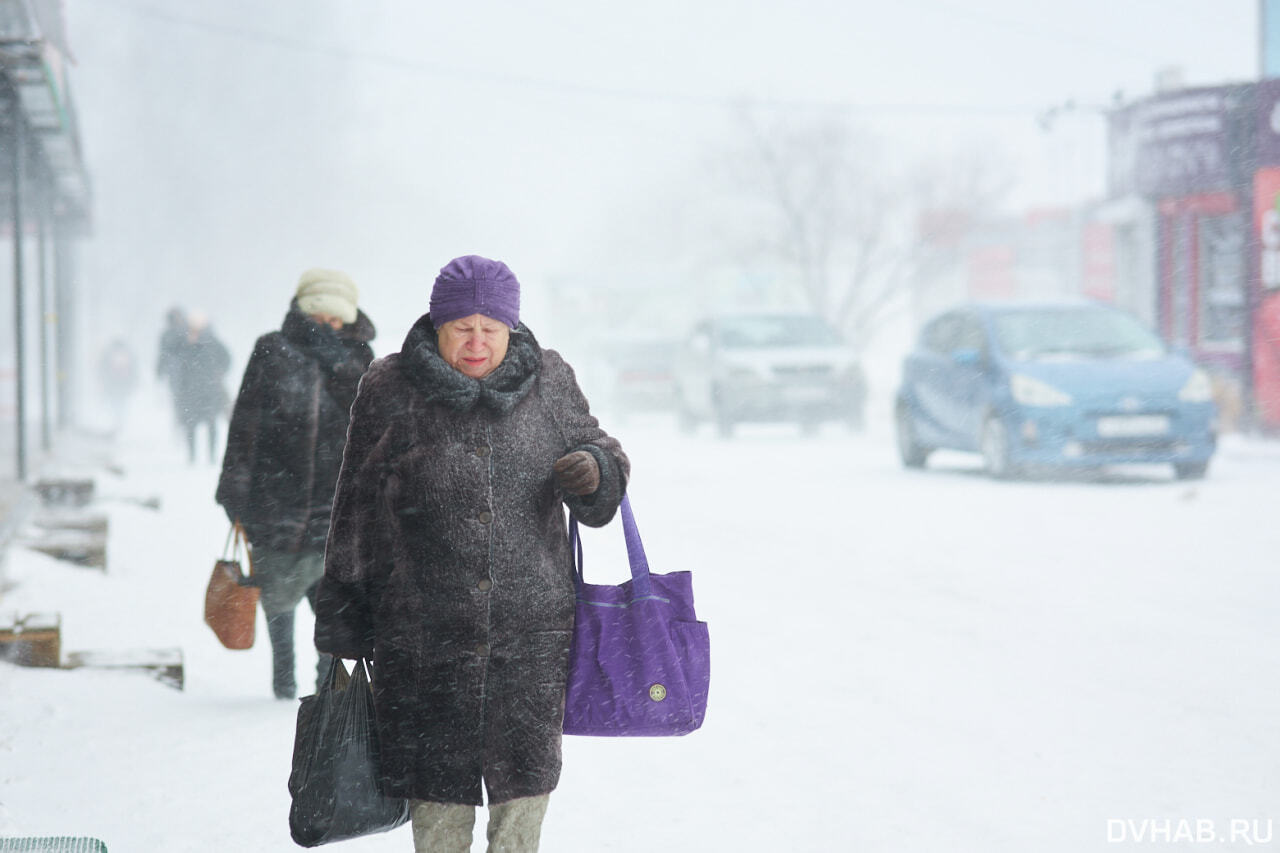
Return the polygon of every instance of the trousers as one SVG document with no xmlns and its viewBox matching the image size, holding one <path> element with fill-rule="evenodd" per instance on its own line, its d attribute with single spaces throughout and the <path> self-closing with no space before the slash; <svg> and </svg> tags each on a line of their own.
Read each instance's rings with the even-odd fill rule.
<svg viewBox="0 0 1280 853">
<path fill-rule="evenodd" d="M 197 426 L 203 423 L 207 425 L 208 437 L 208 450 L 210 463 L 215 465 L 218 460 L 217 455 L 218 442 L 217 437 L 217 420 L 210 418 L 206 420 L 191 422 L 184 422 L 183 427 L 188 454 L 189 462 L 194 465 L 197 461 L 196 432 Z"/>
<path fill-rule="evenodd" d="M 411 822 L 416 853 L 470 853 L 477 809 L 470 805 L 411 800 Z M 487 853 L 538 853 L 541 828 L 549 801 L 549 794 L 490 804 L 486 835 L 488 843 Z"/>
<path fill-rule="evenodd" d="M 266 618 L 268 633 L 272 649 L 274 695 L 280 699 L 293 699 L 297 692 L 295 673 L 295 616 L 298 603 L 305 597 L 314 609 L 318 581 L 323 572 L 323 553 L 311 551 L 293 553 L 255 548 L 253 554 L 254 574 L 262 590 L 260 599 Z M 320 654 L 317 664 L 316 687 L 329 669 L 330 655 Z"/>
</svg>

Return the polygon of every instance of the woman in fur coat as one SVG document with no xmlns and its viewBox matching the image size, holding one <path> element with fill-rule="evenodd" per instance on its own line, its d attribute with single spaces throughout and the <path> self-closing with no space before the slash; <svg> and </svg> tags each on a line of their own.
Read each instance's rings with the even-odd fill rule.
<svg viewBox="0 0 1280 853">
<path fill-rule="evenodd" d="M 371 660 L 384 793 L 410 798 L 415 847 L 420 851 L 469 850 L 476 807 L 488 793 L 490 850 L 536 851 L 543 814 L 561 769 L 561 732 L 575 596 L 565 508 L 586 526 L 603 526 L 613 517 L 626 487 L 630 465 L 618 442 L 601 429 L 566 362 L 553 350 L 543 350 L 519 317 L 519 283 L 504 263 L 467 255 L 444 266 L 432 290 L 428 312 L 411 329 L 401 351 L 372 363 L 354 404 L 317 602 L 316 643 L 321 651 L 345 658 Z"/>
<path fill-rule="evenodd" d="M 372 322 L 357 306 L 357 288 L 348 276 L 336 270 L 312 269 L 303 274 L 281 328 L 258 338 L 248 363 L 230 421 L 226 451 L 216 497 L 232 521 L 243 523 L 250 546 L 273 654 L 273 691 L 278 699 L 292 699 L 296 694 L 294 639 L 296 608 L 304 596 L 314 605 L 315 587 L 323 571 L 323 551 L 347 430 L 349 413 L 359 380 L 373 358 L 370 342 L 376 334 Z M 328 660 L 321 657 L 319 674 L 327 672 Z"/>
</svg>

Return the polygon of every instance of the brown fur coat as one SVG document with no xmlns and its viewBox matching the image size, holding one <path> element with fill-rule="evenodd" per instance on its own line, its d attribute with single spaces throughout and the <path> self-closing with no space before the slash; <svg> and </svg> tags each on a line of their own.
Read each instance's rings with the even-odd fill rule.
<svg viewBox="0 0 1280 853">
<path fill-rule="evenodd" d="M 479 381 L 464 376 L 441 359 L 428 315 L 413 327 L 401 352 L 375 362 L 363 380 L 353 408 L 317 605 L 316 642 L 319 650 L 347 658 L 371 656 L 384 788 L 389 794 L 434 801 L 480 805 L 482 777 L 491 803 L 542 794 L 556 788 L 561 765 L 561 728 L 575 596 L 564 506 L 584 524 L 601 527 L 613 517 L 626 487 L 630 465 L 618 442 L 600 429 L 569 367 L 555 351 L 542 350 L 523 324 L 513 331 L 507 357 L 493 373 Z M 601 468 L 600 489 L 585 498 L 561 495 L 555 487 L 552 466 L 557 458 L 578 448 L 591 452 Z"/>
</svg>

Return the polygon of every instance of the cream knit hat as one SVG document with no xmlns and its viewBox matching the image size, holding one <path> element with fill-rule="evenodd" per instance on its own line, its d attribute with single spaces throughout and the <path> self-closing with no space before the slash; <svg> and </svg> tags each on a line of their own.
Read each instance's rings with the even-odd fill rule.
<svg viewBox="0 0 1280 853">
<path fill-rule="evenodd" d="M 306 271 L 300 277 L 296 293 L 296 300 L 301 311 L 309 315 L 328 314 L 341 318 L 345 324 L 353 323 L 357 318 L 358 289 L 352 279 L 345 273 L 328 269 L 314 268 Z"/>
</svg>

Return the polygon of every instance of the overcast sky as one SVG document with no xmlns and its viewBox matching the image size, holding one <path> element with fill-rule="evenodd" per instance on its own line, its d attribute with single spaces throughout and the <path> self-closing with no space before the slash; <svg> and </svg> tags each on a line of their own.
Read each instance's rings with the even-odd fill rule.
<svg viewBox="0 0 1280 853">
<path fill-rule="evenodd" d="M 708 161 L 731 142 L 733 106 L 747 100 L 773 119 L 801 121 L 820 116 L 858 121 L 905 161 L 924 154 L 943 159 L 954 147 L 978 145 L 1002 152 L 1019 182 L 1011 201 L 1023 206 L 1067 203 L 1102 193 L 1100 105 L 1150 94 L 1157 70 L 1176 65 L 1189 86 L 1241 81 L 1256 76 L 1256 4 L 1247 0 L 1081 0 L 1070 4 L 1013 0 L 900 0 L 896 2 L 661 0 L 639 3 L 481 1 L 445 4 L 384 0 L 66 0 L 82 138 L 95 190 L 93 234 L 82 251 L 81 274 L 102 324 L 156 324 L 169 304 L 205 307 L 239 347 L 278 323 L 300 270 L 317 264 L 348 269 L 362 286 L 364 303 L 382 330 L 377 350 L 389 352 L 424 306 L 434 272 L 453 256 L 473 252 L 506 259 L 524 282 L 529 314 L 547 310 L 540 296 L 559 279 L 595 279 L 602 286 L 662 269 L 684 201 L 700 190 Z M 1036 117 L 1068 102 L 1078 105 L 1044 130 Z"/>
</svg>

